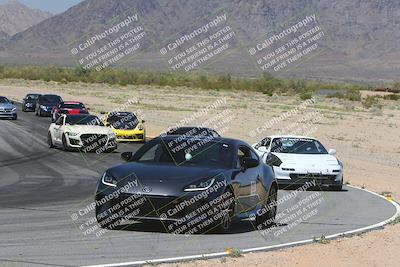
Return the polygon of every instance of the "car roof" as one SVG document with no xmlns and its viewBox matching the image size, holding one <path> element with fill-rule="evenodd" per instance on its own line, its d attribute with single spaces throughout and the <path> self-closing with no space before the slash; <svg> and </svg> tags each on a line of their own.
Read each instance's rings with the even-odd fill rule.
<svg viewBox="0 0 400 267">
<path fill-rule="evenodd" d="M 61 97 L 59 95 L 51 94 L 44 94 L 40 96 L 52 96 Z"/>
<path fill-rule="evenodd" d="M 271 139 L 280 138 L 297 138 L 310 139 L 317 140 L 316 138 L 304 136 L 296 135 L 273 135 L 271 136 L 267 136 L 271 138 Z"/>
<path fill-rule="evenodd" d="M 65 101 L 61 103 L 65 104 L 82 104 L 82 102 L 76 101 Z"/>
<path fill-rule="evenodd" d="M 134 114 L 133 112 L 123 111 L 112 111 L 114 112 L 109 112 L 108 115 L 109 116 L 126 115 Z"/>
<path fill-rule="evenodd" d="M 170 135 L 173 135 L 174 132 L 185 131 L 189 131 L 193 129 L 195 129 L 208 130 L 216 132 L 217 131 L 211 128 L 206 127 L 192 126 L 185 126 L 183 127 L 179 127 L 170 129 L 167 133 L 167 134 L 170 133 Z"/>
<path fill-rule="evenodd" d="M 210 139 L 210 136 L 204 136 L 188 137 L 181 135 L 161 135 L 157 137 L 152 140 L 161 139 L 167 141 L 176 140 L 174 139 L 181 138 L 178 140 L 189 140 L 195 138 L 199 140 L 203 140 Z M 222 137 L 213 137 L 212 136 L 211 141 L 215 142 L 219 142 L 234 143 L 247 143 L 245 142 L 237 139 Z M 248 143 L 247 145 L 251 147 Z"/>
<path fill-rule="evenodd" d="M 70 117 L 75 118 L 80 117 L 84 118 L 82 117 L 94 117 L 98 118 L 97 116 L 90 114 L 62 114 L 62 116 L 64 116 L 68 118 Z"/>
</svg>

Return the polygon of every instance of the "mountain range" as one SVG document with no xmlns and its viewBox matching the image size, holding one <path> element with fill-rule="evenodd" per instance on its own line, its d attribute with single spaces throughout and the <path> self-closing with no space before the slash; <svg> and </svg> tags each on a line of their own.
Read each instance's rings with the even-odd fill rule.
<svg viewBox="0 0 400 267">
<path fill-rule="evenodd" d="M 145 69 L 170 69 L 167 60 L 160 55 L 160 48 L 181 36 L 189 33 L 215 18 L 219 14 L 227 14 L 229 25 L 235 30 L 235 39 L 228 53 L 222 54 L 208 64 L 202 67 L 202 71 L 213 73 L 229 73 L 241 75 L 257 75 L 263 72 L 247 51 L 264 40 L 273 33 L 279 33 L 291 26 L 296 25 L 308 16 L 315 15 L 318 19 L 318 25 L 324 32 L 324 39 L 317 50 L 311 53 L 306 59 L 298 61 L 285 71 L 277 72 L 280 76 L 301 77 L 328 80 L 361 81 L 382 81 L 398 79 L 400 56 L 400 1 L 396 0 L 216 0 L 86 0 L 58 15 L 49 18 L 50 14 L 41 13 L 43 17 L 36 15 L 38 20 L 45 19 L 23 31 L 8 26 L 7 30 L 0 28 L 0 60 L 9 63 L 22 63 L 68 65 L 77 65 L 76 61 L 70 52 L 75 43 L 101 32 L 115 24 L 130 12 L 139 14 L 141 23 L 144 27 L 147 35 L 137 56 L 130 58 L 117 66 Z M 32 24 L 31 20 L 27 18 L 25 25 Z"/>
<path fill-rule="evenodd" d="M 9 37 L 19 32 L 21 32 L 42 21 L 47 19 L 53 15 L 47 12 L 30 8 L 22 4 L 16 0 L 11 0 L 0 6 L 0 39 L 4 39 Z"/>
</svg>

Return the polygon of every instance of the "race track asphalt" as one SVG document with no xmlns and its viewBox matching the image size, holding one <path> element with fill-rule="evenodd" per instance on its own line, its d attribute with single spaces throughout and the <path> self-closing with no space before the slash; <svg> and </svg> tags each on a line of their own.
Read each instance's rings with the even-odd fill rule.
<svg viewBox="0 0 400 267">
<path fill-rule="evenodd" d="M 375 224 L 391 217 L 397 211 L 388 201 L 364 191 L 348 187 L 340 192 L 312 191 L 302 192 L 282 203 L 277 210 L 281 216 L 276 227 L 269 229 L 255 230 L 252 222 L 237 222 L 229 234 L 221 234 L 213 232 L 203 235 L 173 235 L 165 232 L 160 224 L 132 224 L 120 229 L 101 234 L 97 232 L 89 233 L 88 229 L 95 224 L 88 222 L 94 215 L 93 211 L 74 219 L 70 218 L 92 202 L 97 181 L 103 172 L 110 166 L 121 163 L 120 155 L 121 151 L 137 151 L 139 144 L 120 144 L 118 151 L 111 154 L 82 154 L 78 152 L 66 152 L 48 148 L 46 144 L 46 134 L 50 122 L 50 118 L 36 118 L 33 113 L 19 113 L 19 121 L 0 120 L 0 266 L 77 266 L 136 261 L 225 251 L 226 247 L 243 249 L 284 243 L 343 232 Z M 288 197 L 293 191 L 280 190 L 279 198 Z"/>
</svg>

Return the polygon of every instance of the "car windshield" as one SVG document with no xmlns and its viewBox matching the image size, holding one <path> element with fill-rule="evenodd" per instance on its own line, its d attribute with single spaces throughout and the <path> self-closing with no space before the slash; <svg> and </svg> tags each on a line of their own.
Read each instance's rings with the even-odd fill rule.
<svg viewBox="0 0 400 267">
<path fill-rule="evenodd" d="M 324 146 L 318 141 L 313 139 L 301 138 L 276 138 L 272 141 L 271 152 L 278 153 L 301 154 L 328 154 L 328 153 Z"/>
<path fill-rule="evenodd" d="M 82 104 L 65 104 L 65 103 L 61 105 L 61 108 L 64 109 L 83 109 L 84 107 L 84 105 Z"/>
<path fill-rule="evenodd" d="M 0 97 L 0 103 L 10 103 L 10 102 L 7 98 L 3 97 Z"/>
<path fill-rule="evenodd" d="M 29 94 L 26 96 L 26 100 L 37 100 L 39 97 L 39 95 L 37 94 Z"/>
<path fill-rule="evenodd" d="M 53 95 L 44 95 L 42 99 L 43 102 L 46 103 L 56 103 L 61 101 L 61 98 L 59 96 Z"/>
<path fill-rule="evenodd" d="M 67 116 L 65 121 L 66 125 L 87 125 L 100 126 L 104 126 L 104 125 L 98 117 L 94 116 L 85 116 L 77 115 L 75 116 Z"/>
<path fill-rule="evenodd" d="M 173 139 L 171 140 L 158 140 L 158 142 L 151 144 L 150 143 L 141 150 L 135 155 L 136 161 L 143 163 L 148 163 L 169 164 L 179 166 L 213 167 L 214 168 L 229 168 L 231 165 L 233 152 L 231 152 L 230 145 L 224 142 L 208 141 L 204 138 L 195 140 L 187 139 L 178 141 Z"/>
<path fill-rule="evenodd" d="M 124 114 L 112 115 L 108 118 L 108 121 L 113 128 L 121 130 L 131 130 L 135 129 L 139 121 L 138 120 L 136 116 L 132 113 L 122 113 Z"/>
</svg>

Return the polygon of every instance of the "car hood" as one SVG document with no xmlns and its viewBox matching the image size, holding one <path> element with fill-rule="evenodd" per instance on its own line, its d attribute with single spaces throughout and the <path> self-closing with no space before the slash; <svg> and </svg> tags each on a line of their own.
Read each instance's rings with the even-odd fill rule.
<svg viewBox="0 0 400 267">
<path fill-rule="evenodd" d="M 319 154 L 315 155 L 311 154 L 300 154 L 278 153 L 271 153 L 275 155 L 283 162 L 284 166 L 298 166 L 312 168 L 323 168 L 325 169 L 330 167 L 339 165 L 338 161 L 335 156 L 327 154 Z"/>
<path fill-rule="evenodd" d="M 13 104 L 9 103 L 0 103 L 0 108 L 5 109 L 11 109 L 15 107 Z"/>
<path fill-rule="evenodd" d="M 183 191 L 184 188 L 194 182 L 216 178 L 217 181 L 224 181 L 223 169 L 216 169 L 196 167 L 161 164 L 131 163 L 126 163 L 114 167 L 108 170 L 108 172 L 119 181 L 119 185 L 122 186 L 126 185 L 129 181 L 133 181 L 137 180 L 137 186 L 130 186 L 128 190 L 129 193 L 135 193 L 142 192 L 142 187 L 148 187 L 152 189 L 149 194 L 153 195 L 170 196 L 183 196 L 186 192 Z"/>
<path fill-rule="evenodd" d="M 60 103 L 39 103 L 40 105 L 48 107 L 54 107 L 58 105 Z"/>
<path fill-rule="evenodd" d="M 113 132 L 108 127 L 102 126 L 81 125 L 67 125 L 69 126 L 65 126 L 65 131 L 76 132 L 76 133 L 85 134 L 110 134 Z"/>
</svg>

